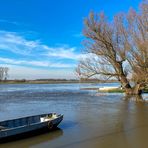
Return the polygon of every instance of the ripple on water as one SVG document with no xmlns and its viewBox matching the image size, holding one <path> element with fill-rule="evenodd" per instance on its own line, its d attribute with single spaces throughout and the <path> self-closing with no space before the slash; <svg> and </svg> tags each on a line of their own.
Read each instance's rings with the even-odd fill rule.
<svg viewBox="0 0 148 148">
<path fill-rule="evenodd" d="M 130 101 L 122 94 L 110 94 L 96 93 L 96 91 L 80 90 L 81 86 L 78 84 L 53 84 L 55 85 L 47 84 L 43 84 L 37 85 L 0 85 L 0 120 L 10 119 L 23 116 L 44 113 L 51 112 L 55 112 L 64 114 L 64 118 L 63 122 L 59 125 L 60 130 L 54 132 L 41 135 L 13 142 L 0 145 L 0 147 L 9 147 L 13 148 L 20 147 L 33 147 L 37 148 L 48 147 L 56 148 L 75 147 L 83 147 L 87 148 L 94 147 L 92 148 L 103 147 L 107 148 L 114 147 L 128 147 L 126 148 L 135 147 L 141 147 L 148 146 L 147 134 L 148 132 L 148 103 L 144 102 L 138 102 Z M 82 88 L 83 87 L 89 87 L 89 84 L 83 84 Z M 148 98 L 146 94 L 144 94 L 144 98 Z"/>
</svg>

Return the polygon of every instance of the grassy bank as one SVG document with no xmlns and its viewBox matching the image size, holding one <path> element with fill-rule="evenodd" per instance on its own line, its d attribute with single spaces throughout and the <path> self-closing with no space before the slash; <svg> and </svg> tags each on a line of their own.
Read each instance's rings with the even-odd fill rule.
<svg viewBox="0 0 148 148">
<path fill-rule="evenodd" d="M 113 93 L 124 93 L 124 90 L 123 90 L 119 88 L 114 89 L 116 88 L 112 89 L 108 89 L 104 90 L 98 90 L 98 92 Z"/>
<path fill-rule="evenodd" d="M 145 93 L 148 93 L 148 88 L 146 88 L 142 91 Z"/>
<path fill-rule="evenodd" d="M 98 90 L 98 92 L 102 92 L 111 93 L 124 93 L 125 91 L 119 88 L 116 88 L 116 89 L 102 90 Z M 145 88 L 143 91 L 143 93 L 148 93 L 148 88 Z"/>
</svg>

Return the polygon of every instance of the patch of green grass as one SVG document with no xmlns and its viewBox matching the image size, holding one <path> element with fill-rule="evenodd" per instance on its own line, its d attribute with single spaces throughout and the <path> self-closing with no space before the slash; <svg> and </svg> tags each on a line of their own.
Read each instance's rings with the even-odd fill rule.
<svg viewBox="0 0 148 148">
<path fill-rule="evenodd" d="M 111 89 L 107 90 L 98 90 L 99 92 L 110 93 L 124 93 L 125 91 L 119 88 L 115 89 Z M 143 91 L 143 93 L 148 93 L 148 88 L 145 88 Z"/>
<path fill-rule="evenodd" d="M 119 88 L 115 89 L 116 88 L 112 89 L 104 90 L 99 90 L 99 92 L 112 93 L 124 93 L 124 90 L 123 90 Z"/>
</svg>

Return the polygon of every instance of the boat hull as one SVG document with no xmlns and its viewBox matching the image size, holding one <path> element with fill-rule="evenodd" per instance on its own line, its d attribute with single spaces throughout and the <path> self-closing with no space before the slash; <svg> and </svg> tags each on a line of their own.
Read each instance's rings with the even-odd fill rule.
<svg viewBox="0 0 148 148">
<path fill-rule="evenodd" d="M 63 115 L 59 115 L 58 117 L 49 121 L 40 122 L 36 123 L 26 124 L 28 125 L 19 126 L 14 128 L 10 128 L 3 130 L 0 131 L 0 141 L 8 138 L 10 139 L 12 137 L 18 137 L 19 135 L 23 135 L 21 136 L 25 135 L 33 133 L 33 134 L 39 132 L 39 133 L 44 132 L 45 132 L 55 129 L 60 123 L 63 119 Z M 43 116 L 44 115 L 40 115 L 38 116 Z M 51 114 L 46 114 L 49 115 Z M 37 117 L 37 116 L 33 116 L 36 117 Z M 27 118 L 29 117 L 24 117 Z"/>
</svg>

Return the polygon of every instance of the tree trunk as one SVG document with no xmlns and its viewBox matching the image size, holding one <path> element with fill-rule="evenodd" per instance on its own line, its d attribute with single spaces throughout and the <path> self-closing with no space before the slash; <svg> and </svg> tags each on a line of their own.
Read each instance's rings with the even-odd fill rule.
<svg viewBox="0 0 148 148">
<path fill-rule="evenodd" d="M 116 60 L 115 65 L 115 66 L 118 70 L 119 76 L 118 77 L 123 89 L 125 89 L 126 93 L 126 94 L 132 89 L 130 84 L 125 74 L 124 73 L 122 64 L 122 60 L 121 62 L 117 62 Z"/>
<path fill-rule="evenodd" d="M 142 90 L 140 88 L 140 84 L 135 85 L 133 88 L 125 88 L 125 93 L 128 95 L 141 95 L 142 94 Z"/>
<path fill-rule="evenodd" d="M 140 88 L 140 84 L 137 84 L 133 87 L 131 87 L 130 83 L 127 78 L 123 70 L 122 61 L 120 62 L 116 62 L 116 66 L 118 69 L 120 76 L 119 74 L 119 79 L 123 88 L 125 91 L 126 95 L 141 95 L 142 93 L 141 89 Z"/>
</svg>

